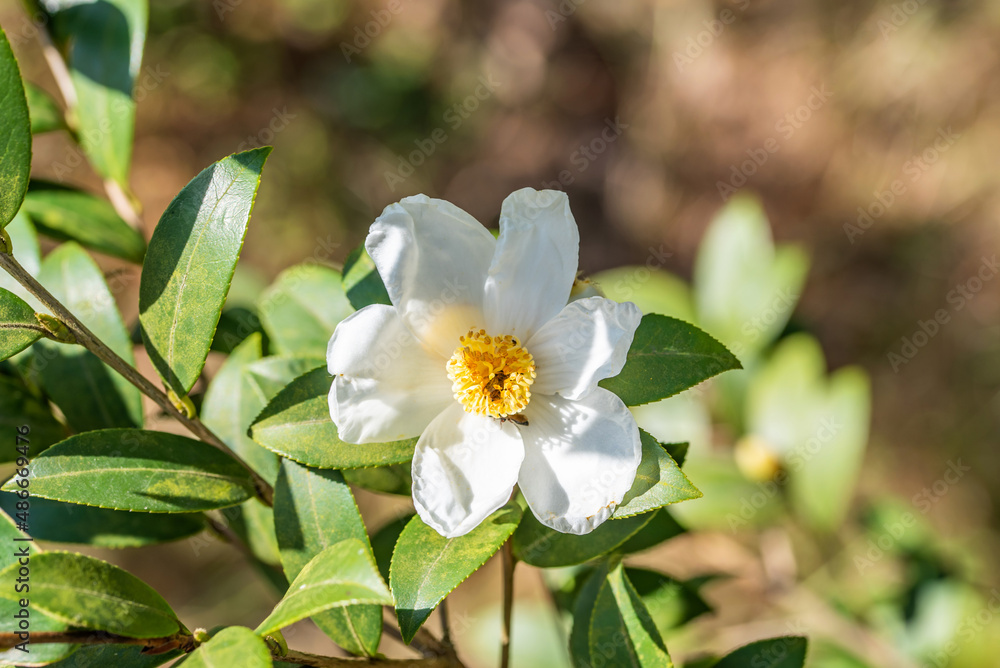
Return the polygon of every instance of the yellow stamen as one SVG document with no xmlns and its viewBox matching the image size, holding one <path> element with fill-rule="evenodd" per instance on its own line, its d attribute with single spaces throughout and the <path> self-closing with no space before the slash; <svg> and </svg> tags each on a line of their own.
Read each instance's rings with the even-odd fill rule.
<svg viewBox="0 0 1000 668">
<path fill-rule="evenodd" d="M 466 412 L 499 418 L 518 414 L 526 408 L 530 400 L 530 387 L 536 376 L 533 358 L 512 335 L 490 337 L 481 329 L 461 337 L 459 346 L 447 363 L 448 376 L 453 381 L 453 393 Z"/>
</svg>

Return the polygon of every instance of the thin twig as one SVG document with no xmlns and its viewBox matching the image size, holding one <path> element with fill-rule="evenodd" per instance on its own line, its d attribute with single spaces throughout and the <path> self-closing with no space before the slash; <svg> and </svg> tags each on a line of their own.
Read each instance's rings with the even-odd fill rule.
<svg viewBox="0 0 1000 668">
<path fill-rule="evenodd" d="M 134 199 L 118 182 L 113 179 L 105 179 L 104 184 L 105 192 L 109 200 L 119 216 L 127 222 L 133 229 L 141 230 L 142 226 L 141 214 Z"/>
<path fill-rule="evenodd" d="M 273 506 L 273 488 L 196 417 L 190 418 L 180 411 L 162 391 L 114 352 L 24 269 L 12 255 L 0 252 L 0 266 L 13 277 L 43 304 L 74 334 L 78 343 L 90 351 L 155 402 L 167 413 L 183 424 L 190 432 L 206 443 L 227 453 L 239 462 L 252 477 L 259 499 L 268 506 Z"/>
<path fill-rule="evenodd" d="M 516 563 L 512 551 L 511 543 L 509 538 L 502 549 L 503 589 L 503 623 L 501 633 L 501 651 L 500 668 L 508 668 L 510 663 L 511 626 L 513 601 L 514 571 Z"/>
<path fill-rule="evenodd" d="M 451 632 L 449 620 L 448 607 L 448 601 L 446 597 L 441 602 L 439 606 L 440 620 L 441 624 L 442 640 L 443 644 L 449 647 L 454 647 L 451 636 Z"/>
</svg>

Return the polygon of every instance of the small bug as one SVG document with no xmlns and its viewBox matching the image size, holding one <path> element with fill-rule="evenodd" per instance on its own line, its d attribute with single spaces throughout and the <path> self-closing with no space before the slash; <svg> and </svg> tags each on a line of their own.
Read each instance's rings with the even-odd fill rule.
<svg viewBox="0 0 1000 668">
<path fill-rule="evenodd" d="M 509 421 L 517 425 L 522 426 L 528 426 L 529 423 L 526 417 L 521 414 L 515 414 L 504 417 L 497 418 L 502 423 Z"/>
</svg>

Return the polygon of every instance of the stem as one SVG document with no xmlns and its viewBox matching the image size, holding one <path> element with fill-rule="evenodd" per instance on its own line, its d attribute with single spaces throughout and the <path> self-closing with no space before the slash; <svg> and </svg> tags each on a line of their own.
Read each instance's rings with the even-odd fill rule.
<svg viewBox="0 0 1000 668">
<path fill-rule="evenodd" d="M 142 224 L 140 213 L 133 198 L 123 188 L 120 184 L 112 179 L 105 179 L 104 184 L 105 192 L 108 198 L 118 215 L 128 223 L 134 229 L 141 230 Z"/>
<path fill-rule="evenodd" d="M 273 488 L 196 417 L 190 418 L 183 414 L 163 392 L 120 357 L 95 335 L 25 270 L 12 255 L 0 251 L 0 266 L 4 269 L 51 311 L 75 336 L 78 343 L 90 351 L 156 403 L 166 412 L 180 422 L 193 434 L 206 443 L 221 450 L 236 459 L 251 476 L 259 498 L 268 506 L 273 506 Z"/>
<path fill-rule="evenodd" d="M 511 543 L 508 538 L 502 549 L 503 587 L 503 622 L 501 634 L 501 651 L 500 668 L 508 668 L 510 660 L 511 627 L 513 600 L 514 571 L 516 563 L 512 553 Z"/>
<path fill-rule="evenodd" d="M 440 618 L 442 630 L 442 641 L 446 646 L 450 647 L 454 646 L 452 641 L 449 621 L 448 604 L 447 597 L 441 601 L 439 606 Z"/>
</svg>

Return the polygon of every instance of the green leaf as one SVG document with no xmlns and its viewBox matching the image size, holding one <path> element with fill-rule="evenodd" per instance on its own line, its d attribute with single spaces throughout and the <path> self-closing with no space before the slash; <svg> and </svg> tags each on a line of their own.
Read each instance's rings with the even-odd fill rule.
<svg viewBox="0 0 1000 668">
<path fill-rule="evenodd" d="M 370 552 L 367 533 L 352 493 L 339 472 L 334 470 L 312 470 L 289 460 L 284 460 L 275 490 L 274 507 L 276 533 L 285 573 L 290 580 L 296 578 L 309 561 L 326 548 L 346 538 L 357 539 Z M 314 615 L 313 621 L 340 646 L 355 654 L 373 656 L 377 653 L 382 627 L 382 612 L 379 606 L 359 605 L 330 610 Z"/>
<path fill-rule="evenodd" d="M 32 606 L 67 624 L 139 638 L 148 638 L 168 636 L 178 631 L 180 624 L 172 610 L 157 592 L 128 572 L 98 559 L 78 554 L 61 552 L 45 552 L 30 557 L 31 597 Z M 12 565 L 0 573 L 0 581 L 9 582 L 14 581 L 19 565 Z M 0 588 L 0 597 L 15 600 L 21 596 L 11 588 Z"/>
<path fill-rule="evenodd" d="M 19 69 L 6 34 L 0 28 L 0 105 L 0 146 L 4 147 L 0 155 L 0 228 L 6 227 L 19 210 L 27 188 L 31 163 L 31 131 L 27 103 Z"/>
<path fill-rule="evenodd" d="M 260 295 L 257 305 L 263 327 L 278 354 L 295 355 L 310 355 L 325 358 L 327 345 L 337 324 L 354 311 L 344 292 L 340 274 L 335 270 L 318 264 L 306 263 L 289 268 L 280 274 L 272 285 Z"/>
<path fill-rule="evenodd" d="M 634 588 L 625 576 L 624 566 L 620 563 L 609 571 L 597 594 L 589 625 L 588 642 L 591 657 L 598 654 L 606 660 L 606 664 L 624 668 L 669 668 L 673 666 L 664 643 L 652 619 Z"/>
<path fill-rule="evenodd" d="M 39 87 L 29 82 L 25 82 L 25 93 L 29 110 L 31 134 L 35 135 L 66 128 L 62 112 L 59 107 L 50 95 Z"/>
<path fill-rule="evenodd" d="M 0 427 L 6 434 L 14 434 L 17 428 L 24 425 L 29 426 L 31 431 L 27 436 L 28 440 L 29 456 L 33 458 L 55 443 L 65 438 L 67 434 L 65 428 L 54 418 L 48 405 L 35 395 L 18 379 L 0 375 Z M 20 454 L 14 447 L 0 449 L 0 462 L 15 461 Z"/>
<path fill-rule="evenodd" d="M 410 496 L 412 487 L 411 468 L 409 464 L 399 464 L 387 466 L 343 470 L 344 479 L 351 484 L 368 490 L 383 493 Z"/>
<path fill-rule="evenodd" d="M 235 505 L 253 496 L 254 488 L 247 472 L 234 459 L 213 447 L 178 435 L 134 429 L 109 429 L 78 434 L 50 448 L 32 462 L 32 495 L 55 500 L 114 509 L 147 512 L 194 512 Z M 11 492 L 17 488 L 9 481 L 2 489 Z"/>
<path fill-rule="evenodd" d="M 72 654 L 80 646 L 71 644 L 41 644 L 33 643 L 29 645 L 30 655 L 17 649 L 0 650 L 0 666 L 39 666 L 51 664 Z M 35 607 L 32 602 L 28 608 L 31 633 L 48 632 L 64 632 L 70 629 L 70 625 L 43 612 Z M 14 615 L 23 610 L 17 601 L 0 598 L 0 633 L 16 633 L 22 631 L 18 626 L 18 620 Z M 72 666 L 86 665 L 73 662 Z M 17 543 L 18 548 L 25 543 Z"/>
<path fill-rule="evenodd" d="M 617 548 L 618 552 L 625 554 L 637 552 L 649 549 L 667 540 L 685 532 L 684 528 L 676 521 L 667 509 L 662 508 L 653 512 L 639 517 L 649 517 L 648 522 L 637 532 Z"/>
<path fill-rule="evenodd" d="M 182 189 L 163 213 L 149 244 L 149 256 L 143 266 L 139 300 L 141 329 L 145 346 L 156 369 L 177 395 L 185 397 L 201 374 L 242 247 L 264 163 L 272 148 L 264 147 L 229 156 L 205 169 Z"/>
<path fill-rule="evenodd" d="M 343 270 L 343 287 L 347 297 L 354 309 L 359 310 L 365 306 L 373 304 L 391 304 L 388 294 L 383 282 L 376 269 L 374 262 L 365 249 L 364 244 L 353 250 L 345 260 Z"/>
<path fill-rule="evenodd" d="M 372 550 L 381 575 L 386 581 L 390 580 L 391 559 L 397 542 L 402 532 L 415 515 L 411 513 L 406 513 L 382 526 L 371 538 Z"/>
<path fill-rule="evenodd" d="M 47 394 L 63 412 L 70 426 L 80 432 L 104 428 L 141 426 L 143 422 L 142 397 L 138 389 L 83 347 L 45 340 L 39 343 L 40 358 L 35 364 Z M 131 341 L 115 302 L 99 268 L 85 251 L 75 243 L 65 243 L 49 254 L 43 261 L 38 277 L 40 282 L 99 338 L 131 366 L 135 364 Z"/>
<path fill-rule="evenodd" d="M 642 449 L 642 458 L 636 473 L 635 481 L 613 512 L 613 518 L 620 519 L 643 513 L 671 504 L 701 497 L 701 493 L 689 480 L 664 447 L 645 431 L 640 430 Z"/>
<path fill-rule="evenodd" d="M 651 513 L 639 515 L 616 521 L 606 521 L 588 534 L 576 535 L 558 532 L 542 524 L 529 512 L 525 516 L 512 537 L 512 546 L 515 557 L 531 565 L 543 568 L 569 566 L 583 563 L 615 550 L 643 528 L 653 518 Z"/>
<path fill-rule="evenodd" d="M 59 241 L 75 241 L 95 251 L 137 263 L 142 263 L 146 250 L 145 241 L 141 234 L 119 217 L 110 203 L 86 192 L 42 181 L 32 180 L 24 202 L 24 210 L 30 217 L 41 233 Z"/>
<path fill-rule="evenodd" d="M 263 393 L 268 401 L 272 399 L 282 390 L 295 379 L 326 364 L 324 356 L 269 356 L 250 364 L 247 370 Z"/>
<path fill-rule="evenodd" d="M 207 642 L 176 665 L 186 668 L 219 668 L 225 666 L 244 668 L 270 668 L 272 664 L 271 654 L 264 640 L 245 627 L 229 627 L 220 631 Z"/>
<path fill-rule="evenodd" d="M 249 370 L 251 364 L 261 359 L 262 347 L 260 334 L 253 334 L 236 348 L 219 369 L 209 385 L 201 410 L 201 419 L 237 455 L 272 485 L 277 476 L 280 461 L 275 454 L 263 448 L 247 436 L 247 430 L 254 418 L 264 407 L 269 398 Z"/>
<path fill-rule="evenodd" d="M 696 323 L 693 302 L 690 289 L 683 280 L 664 270 L 642 266 L 624 266 L 594 274 L 591 278 L 596 282 L 607 298 L 620 302 L 630 301 L 636 304 L 642 313 L 655 313 L 676 318 L 691 323 Z"/>
<path fill-rule="evenodd" d="M 798 300 L 808 269 L 808 258 L 802 250 L 793 246 L 785 246 L 775 250 L 766 214 L 758 200 L 748 195 L 738 195 L 733 197 L 710 225 L 700 246 L 694 270 L 694 284 L 699 324 L 727 345 L 745 361 L 749 361 L 782 331 Z"/>
<path fill-rule="evenodd" d="M 288 582 L 277 570 L 280 565 L 280 557 L 272 508 L 265 505 L 257 498 L 252 498 L 237 506 L 226 509 L 224 513 L 234 531 L 250 548 L 252 553 L 262 562 L 273 568 L 261 571 L 265 576 L 274 581 L 279 591 L 286 591 Z"/>
<path fill-rule="evenodd" d="M 782 637 L 758 641 L 739 648 L 719 661 L 713 668 L 755 668 L 762 666 L 769 668 L 804 668 L 808 642 L 805 637 L 793 636 Z"/>
<path fill-rule="evenodd" d="M 95 668 L 102 667 L 155 668 L 171 661 L 181 654 L 181 650 L 173 650 L 159 654 L 149 654 L 144 651 L 145 647 L 135 646 L 109 645 L 76 645 L 77 651 L 69 658 L 54 664 L 50 664 L 47 668 Z M 41 648 L 49 645 L 35 645 L 31 649 L 33 657 Z"/>
<path fill-rule="evenodd" d="M 97 547 L 116 548 L 137 547 L 167 542 L 189 537 L 201 531 L 206 527 L 201 513 L 167 515 L 151 522 L 147 515 L 54 501 L 39 497 L 31 498 L 30 519 L 31 536 L 37 539 L 61 543 L 85 544 Z M 16 503 L 20 499 L 12 493 L 0 493 L 0 508 L 10 514 L 16 513 Z"/>
<path fill-rule="evenodd" d="M 676 394 L 726 370 L 741 368 L 740 362 L 720 343 L 693 325 L 674 318 L 653 314 L 645 314 L 637 329 L 623 369 L 618 376 L 601 381 L 600 385 L 618 395 L 626 405 L 632 406 L 657 401 Z"/>
<path fill-rule="evenodd" d="M 227 306 L 223 308 L 210 350 L 230 354 L 236 347 L 252 334 L 263 334 L 258 317 L 254 311 L 242 306 Z M 139 339 L 141 343 L 141 334 Z"/>
<path fill-rule="evenodd" d="M 468 534 L 450 539 L 443 537 L 416 516 L 409 522 L 399 538 L 392 556 L 390 575 L 390 585 L 396 601 L 396 614 L 403 639 L 408 643 L 442 600 L 497 552 L 518 526 L 523 514 L 520 506 L 512 502 L 492 514 Z"/>
<path fill-rule="evenodd" d="M 109 0 L 91 3 L 80 3 L 73 0 L 51 0 L 43 5 L 51 16 L 51 28 L 56 42 L 67 45 L 67 63 L 77 98 L 76 113 L 81 145 L 98 174 L 126 186 L 129 177 L 135 117 L 134 83 L 140 69 L 148 19 L 148 9 L 146 0 Z"/>
<path fill-rule="evenodd" d="M 701 615 L 713 611 L 710 607 L 698 593 L 698 583 L 694 581 L 682 582 L 654 571 L 634 568 L 626 568 L 626 576 L 639 596 L 661 634 L 676 628 Z"/>
<path fill-rule="evenodd" d="M 258 635 L 266 635 L 303 619 L 332 608 L 358 604 L 393 605 L 392 597 L 378 573 L 375 563 L 366 545 L 359 540 L 351 538 L 338 542 L 323 550 L 305 566 L 291 584 L 286 595 L 255 631 Z"/>
<path fill-rule="evenodd" d="M 332 381 L 326 369 L 319 368 L 296 379 L 277 395 L 257 418 L 249 430 L 254 441 L 280 455 L 306 465 L 318 468 L 356 468 L 403 463 L 411 460 L 417 439 L 359 446 L 341 441 L 330 416 L 328 397 Z"/>
<path fill-rule="evenodd" d="M 0 287 L 0 361 L 5 360 L 29 346 L 43 336 L 44 329 L 36 318 L 34 309 L 16 295 Z"/>
<path fill-rule="evenodd" d="M 12 242 L 15 256 L 26 272 L 33 276 L 37 276 L 40 268 L 41 260 L 41 254 L 36 231 L 28 216 L 22 208 L 4 230 L 9 236 Z M 0 271 L 0 287 L 16 295 L 26 302 L 37 312 L 47 312 L 46 308 L 18 282 L 5 271 Z"/>
<path fill-rule="evenodd" d="M 591 620 L 596 610 L 597 599 L 608 576 L 608 564 L 602 564 L 593 571 L 580 589 L 573 606 L 572 624 L 569 641 L 569 646 L 573 668 L 593 668 L 592 664 L 589 640 Z"/>
</svg>

